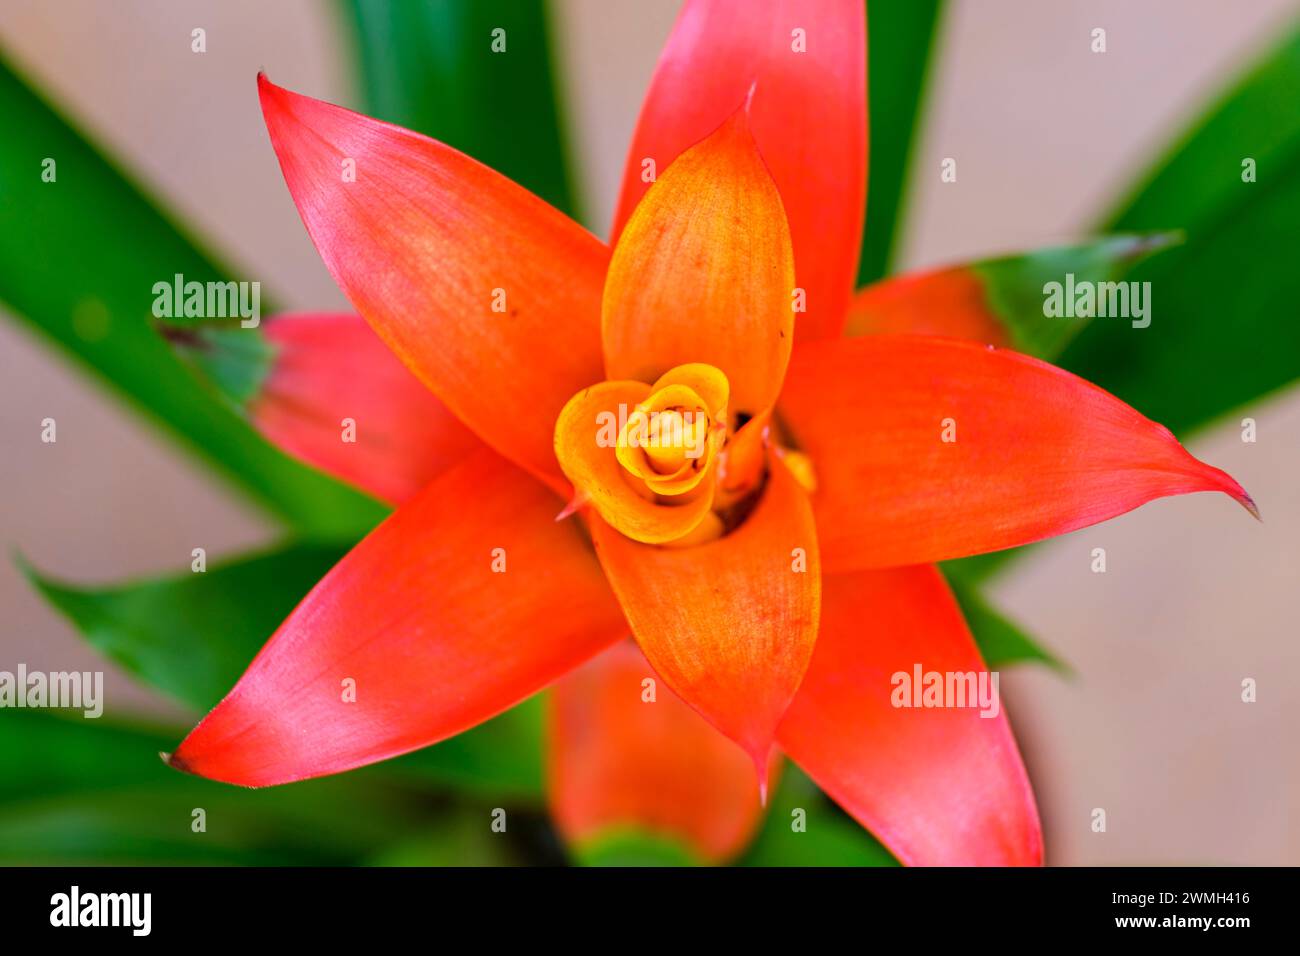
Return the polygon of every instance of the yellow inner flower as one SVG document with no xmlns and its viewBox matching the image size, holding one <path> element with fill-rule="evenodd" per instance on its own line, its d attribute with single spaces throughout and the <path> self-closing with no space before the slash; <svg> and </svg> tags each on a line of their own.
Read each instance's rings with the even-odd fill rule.
<svg viewBox="0 0 1300 956">
<path fill-rule="evenodd" d="M 671 407 L 651 417 L 645 454 L 653 470 L 661 475 L 671 475 L 677 473 L 689 462 L 702 456 L 710 422 L 706 413 Z"/>
<path fill-rule="evenodd" d="M 721 372 L 708 365 L 682 366 L 662 378 L 648 398 L 634 406 L 619 434 L 616 452 L 618 460 L 633 484 L 650 495 L 676 498 L 696 490 L 710 470 L 725 441 L 726 381 Z"/>
</svg>

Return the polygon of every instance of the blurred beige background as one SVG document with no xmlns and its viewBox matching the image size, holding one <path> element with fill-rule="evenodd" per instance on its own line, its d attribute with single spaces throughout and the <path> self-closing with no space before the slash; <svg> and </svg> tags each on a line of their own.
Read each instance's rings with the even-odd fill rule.
<svg viewBox="0 0 1300 956">
<path fill-rule="evenodd" d="M 1266 521 L 1257 525 L 1225 498 L 1202 495 L 1157 502 L 1116 521 L 1051 542 L 1001 580 L 993 591 L 1000 604 L 1075 668 L 1071 681 L 1037 668 L 1009 673 L 1003 684 L 1042 806 L 1050 863 L 1298 863 L 1300 656 L 1296 649 L 1300 572 L 1300 395 L 1293 391 L 1246 408 L 1190 443 L 1194 453 L 1232 472 L 1254 494 Z M 1298 0 L 956 0 L 947 11 L 929 97 L 928 121 L 916 153 L 902 264 L 923 265 L 1075 237 L 1197 106 L 1300 12 Z M 336 10 L 321 0 L 6 0 L 0 7 L 0 44 L 99 140 L 233 262 L 259 276 L 292 308 L 344 306 L 301 227 L 262 129 L 253 77 L 264 67 L 278 83 L 345 105 L 360 105 Z M 106 581 L 182 569 L 197 545 L 215 558 L 272 540 L 275 529 L 54 353 L 5 320 L 0 332 L 0 546 L 20 549 L 42 568 L 77 581 Z M 595 231 L 605 233 L 640 97 L 677 10 L 676 0 L 557 0 L 556 33 L 585 208 Z M 0 668 L 38 655 L 44 669 L 99 667 L 68 625 L 43 606 L 5 560 L 0 563 Z M 109 706 L 165 711 L 165 705 L 121 674 L 108 675 Z M 960 183 L 939 188 L 939 160 L 959 158 Z M 1242 444 L 1236 423 L 1245 414 L 1259 421 L 1258 443 Z M 49 415 L 59 420 L 60 442 L 39 444 L 39 421 Z M 188 33 L 197 25 L 208 30 L 208 54 L 190 54 Z M 1089 53 L 1089 32 L 1105 27 L 1109 53 Z M 1090 550 L 1108 551 L 1109 573 L 1090 573 Z M 1258 703 L 1240 702 L 1242 678 L 1258 680 Z M 1108 833 L 1089 831 L 1093 807 L 1107 809 Z"/>
</svg>

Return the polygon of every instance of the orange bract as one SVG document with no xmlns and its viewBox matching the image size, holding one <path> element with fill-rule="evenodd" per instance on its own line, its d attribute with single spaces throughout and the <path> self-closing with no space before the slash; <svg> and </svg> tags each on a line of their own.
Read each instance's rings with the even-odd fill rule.
<svg viewBox="0 0 1300 956">
<path fill-rule="evenodd" d="M 766 767 L 777 723 L 802 679 L 816 639 L 821 583 L 816 530 L 806 494 L 779 462 L 773 462 L 769 484 L 753 512 L 732 534 L 692 548 L 669 550 L 634 542 L 597 518 L 592 521 L 592 534 L 600 560 L 624 608 L 633 633 L 649 661 L 674 690 L 749 753 L 761 775 Z"/>
<path fill-rule="evenodd" d="M 609 251 L 600 241 L 526 190 L 460 152 L 418 134 L 280 88 L 260 76 L 259 92 L 271 140 L 305 225 L 337 283 L 388 346 L 451 410 L 486 442 L 560 491 L 562 486 L 549 441 L 555 415 L 575 390 L 600 378 L 599 301 Z M 360 171 L 353 182 L 339 175 L 345 159 Z"/>
<path fill-rule="evenodd" d="M 752 416 L 767 410 L 776 399 L 793 342 L 795 278 L 789 233 L 780 197 L 748 131 L 746 116 L 741 111 L 683 155 L 658 178 L 625 227 L 611 259 L 602 302 L 602 332 L 607 376 L 652 381 L 671 368 L 689 363 L 706 363 L 722 371 L 730 384 L 731 412 Z"/>
<path fill-rule="evenodd" d="M 275 365 L 248 409 L 252 422 L 269 441 L 305 461 L 345 479 L 388 503 L 400 504 L 412 498 L 432 480 L 482 446 L 483 442 L 410 372 L 359 316 L 352 314 L 293 314 L 277 316 L 264 325 L 266 337 L 276 348 Z M 340 442 L 340 426 L 346 419 L 365 423 L 351 443 Z"/>
<path fill-rule="evenodd" d="M 622 641 L 558 682 L 551 697 L 548 728 L 553 747 L 548 767 L 549 801 L 557 826 L 571 842 L 581 845 L 630 827 L 684 843 L 702 863 L 719 863 L 740 852 L 759 824 L 762 811 L 751 762 L 742 751 L 715 730 L 667 688 L 657 684 L 649 664 L 631 641 Z"/>
</svg>

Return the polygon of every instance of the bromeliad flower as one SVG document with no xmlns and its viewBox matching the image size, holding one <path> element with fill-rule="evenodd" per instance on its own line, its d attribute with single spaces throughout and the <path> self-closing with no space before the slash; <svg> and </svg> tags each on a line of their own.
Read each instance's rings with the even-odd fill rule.
<svg viewBox="0 0 1300 956">
<path fill-rule="evenodd" d="M 1164 495 L 1219 490 L 1254 508 L 1233 478 L 1191 457 L 1167 430 L 1093 385 L 1046 363 L 990 344 L 913 333 L 981 336 L 978 295 L 910 323 L 896 309 L 887 334 L 842 335 L 851 311 L 856 333 L 873 331 L 861 316 L 886 300 L 931 295 L 940 279 L 873 289 L 851 304 L 866 174 L 864 26 L 862 3 L 687 2 L 658 68 L 633 142 L 611 249 L 526 191 L 444 144 L 259 81 L 262 110 L 289 189 L 321 257 L 371 329 L 349 316 L 284 317 L 269 323 L 278 357 L 251 413 L 279 444 L 399 506 L 302 600 L 231 692 L 170 755 L 178 769 L 253 787 L 333 773 L 403 753 L 465 730 L 564 676 L 552 698 L 551 799 L 560 827 L 576 839 L 627 822 L 684 835 L 705 859 L 723 859 L 742 846 L 760 813 L 754 768 L 765 785 L 779 748 L 906 863 L 1040 863 L 1038 813 L 1006 717 L 960 708 L 895 708 L 892 674 L 983 672 L 981 657 L 934 562 L 1024 544 L 1102 521 Z M 358 443 L 338 442 L 340 417 L 355 419 Z M 429 389 L 424 394 L 379 340 Z"/>
</svg>

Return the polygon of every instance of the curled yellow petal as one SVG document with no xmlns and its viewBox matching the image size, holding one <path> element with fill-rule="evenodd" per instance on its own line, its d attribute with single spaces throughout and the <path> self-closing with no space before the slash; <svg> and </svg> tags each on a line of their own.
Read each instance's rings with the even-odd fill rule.
<svg viewBox="0 0 1300 956">
<path fill-rule="evenodd" d="M 629 537 L 647 543 L 663 543 L 685 538 L 711 513 L 719 458 L 726 438 L 729 385 L 725 375 L 712 366 L 696 363 L 673 368 L 652 385 L 631 381 L 605 382 L 582 391 L 568 403 L 556 422 L 555 447 L 562 470 L 577 489 L 576 500 L 591 504 L 607 523 Z"/>
<path fill-rule="evenodd" d="M 556 455 L 562 471 L 575 487 L 577 499 L 594 508 L 603 520 L 625 536 L 651 545 L 682 538 L 694 530 L 710 511 L 716 470 L 711 457 L 688 492 L 665 498 L 650 488 L 650 483 L 620 462 L 620 439 L 633 423 L 633 416 L 650 396 L 651 385 L 632 381 L 603 382 L 578 392 L 564 407 L 557 420 L 554 438 Z M 638 468 L 651 471 L 648 461 L 638 461 Z"/>
</svg>

